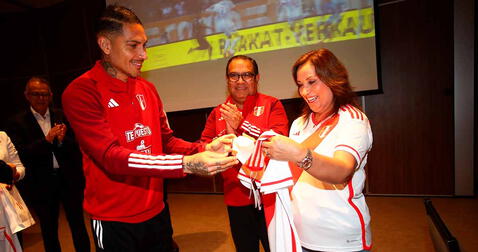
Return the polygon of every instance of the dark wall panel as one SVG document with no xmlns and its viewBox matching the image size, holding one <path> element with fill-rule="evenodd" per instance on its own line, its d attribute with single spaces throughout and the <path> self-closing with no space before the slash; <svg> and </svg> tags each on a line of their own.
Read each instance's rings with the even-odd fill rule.
<svg viewBox="0 0 478 252">
<path fill-rule="evenodd" d="M 48 61 L 49 71 L 53 73 L 62 72 L 70 72 L 86 66 L 91 66 L 94 61 L 99 55 L 94 54 L 96 53 L 94 41 L 93 26 L 90 25 L 101 9 L 100 5 L 94 3 L 89 6 L 82 5 L 80 1 L 66 1 L 66 2 L 45 10 L 43 14 L 45 17 L 41 23 L 41 28 L 44 39 L 45 47 Z"/>
<path fill-rule="evenodd" d="M 374 135 L 374 146 L 369 156 L 368 177 L 368 192 L 380 194 L 411 194 L 450 195 L 454 194 L 453 97 L 453 0 L 409 0 L 383 5 L 379 8 L 380 49 L 381 57 L 383 94 L 366 97 L 366 110 L 371 121 Z"/>
<path fill-rule="evenodd" d="M 0 39 L 0 46 L 2 49 L 2 61 L 0 69 L 0 79 L 5 79 L 14 76 L 25 76 L 33 74 L 41 74 L 47 72 L 46 61 L 46 52 L 43 50 L 38 23 L 38 19 L 34 13 L 31 13 L 9 14 L 0 15 L 0 27 L 2 34 L 2 39 Z"/>
<path fill-rule="evenodd" d="M 3 60 L 0 69 L 0 86 L 7 95 L 0 102 L 0 117 L 5 119 L 0 122 L 0 129 L 4 128 L 6 120 L 26 107 L 26 101 L 23 96 L 24 88 L 27 80 L 34 75 L 40 75 L 50 80 L 54 97 L 54 105 L 60 106 L 61 94 L 69 82 L 91 67 L 99 56 L 95 43 L 93 28 L 96 17 L 100 14 L 105 5 L 105 0 L 66 0 L 54 5 L 41 8 L 35 8 L 24 5 L 15 12 L 0 12 L 0 28 L 2 32 L 2 38 L 0 42 L 0 47 L 4 49 L 2 53 Z"/>
<path fill-rule="evenodd" d="M 0 121 L 0 130 L 2 130 L 6 125 L 7 120 L 10 116 L 14 115 L 17 111 L 22 109 L 26 109 L 27 107 L 26 101 L 23 94 L 25 86 L 24 85 L 28 79 L 28 77 L 19 77 L 17 78 L 0 79 L 0 88 L 2 92 L 3 99 L 0 99 L 0 109 L 2 118 Z"/>
</svg>

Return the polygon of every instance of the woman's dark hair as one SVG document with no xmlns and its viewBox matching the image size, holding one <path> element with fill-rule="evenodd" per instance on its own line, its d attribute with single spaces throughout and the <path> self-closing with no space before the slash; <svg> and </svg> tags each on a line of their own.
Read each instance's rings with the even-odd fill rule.
<svg viewBox="0 0 478 252">
<path fill-rule="evenodd" d="M 297 70 L 303 65 L 309 62 L 315 67 L 316 74 L 322 82 L 330 88 L 333 94 L 334 112 L 338 112 L 338 110 L 341 106 L 349 104 L 358 108 L 361 109 L 357 101 L 357 97 L 352 88 L 349 82 L 348 73 L 345 67 L 330 50 L 324 48 L 311 51 L 301 56 L 294 64 L 292 68 L 292 75 L 297 85 Z M 312 112 L 308 105 L 305 102 L 301 116 L 307 116 Z"/>
<path fill-rule="evenodd" d="M 142 24 L 140 20 L 133 11 L 125 7 L 117 5 L 108 5 L 98 20 L 96 24 L 95 33 L 97 35 L 105 35 L 115 33 L 123 33 L 123 24 L 127 23 L 128 24 Z"/>
<path fill-rule="evenodd" d="M 226 76 L 228 73 L 228 69 L 231 62 L 236 59 L 240 59 L 247 60 L 251 62 L 253 66 L 254 74 L 257 75 L 259 74 L 259 71 L 258 66 L 255 60 L 248 56 L 244 55 L 238 55 L 231 57 L 228 61 L 226 67 Z"/>
</svg>

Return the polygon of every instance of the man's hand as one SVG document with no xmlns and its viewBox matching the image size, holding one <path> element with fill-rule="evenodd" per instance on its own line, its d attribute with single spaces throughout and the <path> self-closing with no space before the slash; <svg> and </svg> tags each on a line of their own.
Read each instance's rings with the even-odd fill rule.
<svg viewBox="0 0 478 252">
<path fill-rule="evenodd" d="M 229 153 L 232 149 L 232 144 L 233 140 L 237 137 L 233 134 L 229 134 L 217 138 L 215 139 L 205 147 L 206 151 L 210 151 L 220 153 Z"/>
<path fill-rule="evenodd" d="M 235 104 L 227 103 L 226 104 L 222 104 L 220 108 L 221 115 L 224 119 L 227 125 L 229 125 L 233 130 L 237 130 L 241 124 L 243 120 L 243 118 L 242 114 L 239 110 Z"/>
<path fill-rule="evenodd" d="M 58 133 L 57 138 L 60 144 L 61 143 L 62 143 L 64 138 L 66 134 L 67 128 L 65 124 L 63 123 L 59 124 L 55 124 L 55 126 L 59 126 L 59 130 Z"/>
<path fill-rule="evenodd" d="M 50 130 L 45 137 L 46 141 L 50 142 L 48 143 L 53 143 L 56 137 L 59 141 L 62 141 L 65 133 L 66 133 L 66 126 L 63 125 L 65 124 L 55 124 L 55 126 L 50 129 Z M 63 133 L 61 140 L 59 138 Z"/>
<path fill-rule="evenodd" d="M 208 151 L 198 153 L 191 156 L 184 156 L 183 160 L 184 172 L 189 173 L 200 175 L 214 175 L 225 170 L 234 165 L 238 163 L 238 161 L 235 156 L 227 157 L 228 153 L 219 153 Z"/>
</svg>

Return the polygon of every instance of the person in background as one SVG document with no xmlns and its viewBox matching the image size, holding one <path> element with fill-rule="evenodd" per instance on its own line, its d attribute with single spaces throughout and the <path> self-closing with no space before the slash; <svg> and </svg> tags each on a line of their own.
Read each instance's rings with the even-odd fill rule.
<svg viewBox="0 0 478 252">
<path fill-rule="evenodd" d="M 0 183 L 12 184 L 22 179 L 25 175 L 25 169 L 19 158 L 17 151 L 15 147 L 8 136 L 5 131 L 0 131 Z"/>
<path fill-rule="evenodd" d="M 27 110 L 17 115 L 7 123 L 7 132 L 17 149 L 22 162 L 26 169 L 26 174 L 24 179 L 18 183 L 18 187 L 27 204 L 37 215 L 39 219 L 45 251 L 52 252 L 61 251 L 60 242 L 58 236 L 58 224 L 60 204 L 63 206 L 71 232 L 76 251 L 90 251 L 90 243 L 86 229 L 82 207 L 84 183 L 84 178 L 81 167 L 81 155 L 73 133 L 69 128 L 68 123 L 60 109 L 50 108 L 53 94 L 48 81 L 41 77 L 34 76 L 27 81 L 24 94 L 30 106 Z"/>
<path fill-rule="evenodd" d="M 226 66 L 226 79 L 229 95 L 224 103 L 216 107 L 209 116 L 201 136 L 201 141 L 209 142 L 218 137 L 228 134 L 239 136 L 244 134 L 256 139 L 265 131 L 272 130 L 280 134 L 287 134 L 288 128 L 288 121 L 284 108 L 278 99 L 257 92 L 260 77 L 258 66 L 255 60 L 245 55 L 238 55 L 230 58 Z M 259 240 L 265 251 L 269 251 L 269 246 L 264 211 L 255 208 L 253 198 L 247 188 L 242 185 L 237 177 L 241 164 L 239 164 L 222 173 L 224 184 L 224 197 L 228 212 L 233 241 L 238 252 L 259 252 Z"/>
<path fill-rule="evenodd" d="M 18 181 L 24 178 L 25 174 L 25 168 L 21 162 L 16 149 L 9 137 L 4 131 L 0 131 L 0 183 L 9 184 L 13 184 Z"/>
<path fill-rule="evenodd" d="M 291 193 L 294 222 L 304 251 L 367 251 L 371 249 L 371 232 L 369 211 L 362 191 L 365 184 L 365 165 L 367 161 L 367 155 L 371 148 L 373 139 L 369 121 L 357 103 L 355 94 L 350 86 L 347 70 L 331 51 L 324 49 L 319 49 L 307 53 L 300 57 L 293 66 L 292 74 L 300 95 L 305 102 L 303 114 L 292 123 L 289 137 L 275 136 L 262 144 L 264 154 L 272 159 L 289 161 L 294 176 L 297 180 Z"/>
<path fill-rule="evenodd" d="M 147 37 L 142 24 L 138 17 L 130 9 L 116 5 L 108 5 L 98 20 L 96 34 L 97 43 L 102 53 L 102 59 L 96 62 L 94 67 L 70 83 L 62 96 L 63 107 L 74 131 L 83 153 L 83 164 L 86 180 L 84 209 L 91 215 L 96 251 L 144 251 L 167 252 L 172 251 L 172 232 L 163 199 L 163 178 L 180 178 L 189 173 L 204 175 L 213 175 L 223 171 L 238 162 L 235 156 L 229 156 L 233 135 L 227 135 L 207 144 L 187 142 L 174 136 L 166 117 L 161 100 L 153 84 L 140 77 L 142 64 L 147 57 L 146 52 Z"/>
<path fill-rule="evenodd" d="M 10 191 L 14 184 L 25 177 L 25 168 L 21 162 L 16 149 L 6 132 L 0 130 L 0 183 L 6 184 L 5 188 Z M 0 213 L 2 213 L 0 220 L 0 238 L 0 248 L 3 248 L 7 251 L 22 251 L 21 240 L 21 232 L 11 233 L 13 232 L 4 221 L 8 221 L 8 216 L 3 216 L 3 212 L 0 208 Z M 2 194 L 0 197 L 5 197 Z"/>
</svg>

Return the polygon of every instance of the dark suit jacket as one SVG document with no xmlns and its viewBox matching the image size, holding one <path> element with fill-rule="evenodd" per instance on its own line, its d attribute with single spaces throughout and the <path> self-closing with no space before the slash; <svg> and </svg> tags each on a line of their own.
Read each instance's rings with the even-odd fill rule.
<svg viewBox="0 0 478 252">
<path fill-rule="evenodd" d="M 7 125 L 7 132 L 15 146 L 19 154 L 21 160 L 25 167 L 25 177 L 17 184 L 23 195 L 28 201 L 42 200 L 47 198 L 53 193 L 58 193 L 58 188 L 53 188 L 51 181 L 57 176 L 66 181 L 63 185 L 62 190 L 72 190 L 77 194 L 78 190 L 82 192 L 84 188 L 84 178 L 82 170 L 81 155 L 72 130 L 69 126 L 61 110 L 50 108 L 50 116 L 52 128 L 57 121 L 67 124 L 67 132 L 61 145 L 56 141 L 51 144 L 47 142 L 41 128 L 30 109 L 15 116 Z M 52 153 L 54 153 L 59 165 L 59 170 L 54 170 Z M 57 175 L 53 175 L 55 171 L 59 171 Z"/>
</svg>

